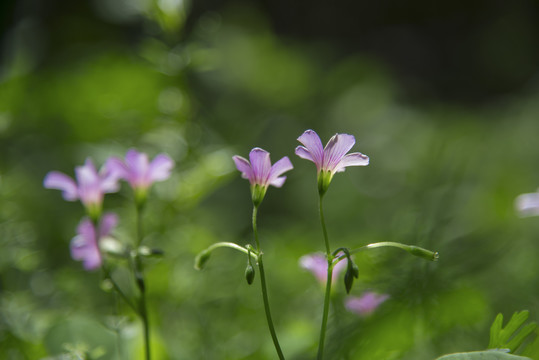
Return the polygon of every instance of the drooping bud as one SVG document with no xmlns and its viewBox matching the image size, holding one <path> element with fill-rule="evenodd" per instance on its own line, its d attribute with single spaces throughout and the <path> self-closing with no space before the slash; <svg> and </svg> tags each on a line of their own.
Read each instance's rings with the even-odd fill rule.
<svg viewBox="0 0 539 360">
<path fill-rule="evenodd" d="M 348 295 L 350 293 L 354 280 L 354 272 L 352 267 L 348 267 L 348 268 L 345 274 L 344 279 L 345 288 Z"/>
<path fill-rule="evenodd" d="M 209 259 L 211 254 L 211 251 L 207 250 L 205 250 L 201 252 L 196 256 L 195 261 L 194 268 L 197 270 L 202 270 L 205 264 Z"/>
<path fill-rule="evenodd" d="M 253 266 L 249 263 L 246 268 L 245 271 L 245 277 L 248 284 L 250 285 L 253 283 L 255 276 L 255 270 Z"/>
<path fill-rule="evenodd" d="M 355 279 L 356 277 L 356 280 L 359 276 L 359 269 L 357 265 L 353 262 L 352 263 L 352 272 Z"/>
</svg>

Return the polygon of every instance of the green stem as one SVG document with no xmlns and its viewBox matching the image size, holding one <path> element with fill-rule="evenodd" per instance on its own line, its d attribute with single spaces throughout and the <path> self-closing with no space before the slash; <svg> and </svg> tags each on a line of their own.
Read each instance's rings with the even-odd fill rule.
<svg viewBox="0 0 539 360">
<path fill-rule="evenodd" d="M 323 198 L 323 194 L 320 194 L 319 201 L 319 207 L 320 219 L 322 227 L 326 249 L 326 253 L 328 264 L 326 287 L 325 293 L 323 313 L 320 335 L 317 360 L 323 359 L 324 347 L 328 316 L 329 314 L 329 305 L 330 301 L 332 280 L 333 264 L 333 256 L 330 249 L 328 234 L 326 228 L 322 202 Z"/>
<path fill-rule="evenodd" d="M 401 249 L 413 255 L 432 261 L 437 261 L 439 257 L 438 252 L 433 251 L 412 245 L 408 245 L 400 243 L 394 242 L 380 242 L 376 243 L 372 243 L 355 249 L 349 250 L 349 254 L 354 254 L 364 250 L 382 247 L 393 247 Z M 346 255 L 340 255 L 336 260 L 335 264 L 340 261 L 346 258 Z M 334 253 L 338 252 L 338 251 L 344 249 L 339 247 Z"/>
<path fill-rule="evenodd" d="M 142 242 L 143 237 L 142 222 L 142 213 L 143 205 L 138 203 L 136 204 L 136 221 L 137 230 L 136 239 L 137 244 L 136 253 L 134 261 L 134 273 L 137 286 L 140 292 L 139 307 L 140 307 L 139 312 L 143 325 L 145 356 L 146 360 L 151 360 L 150 341 L 150 331 L 146 297 L 146 288 L 143 273 L 143 268 L 138 249 Z"/>
<path fill-rule="evenodd" d="M 204 252 L 210 252 L 220 247 L 227 247 L 232 248 L 239 251 L 251 256 L 252 258 L 256 260 L 257 258 L 256 252 L 251 249 L 251 251 L 248 251 L 248 249 L 244 247 L 231 242 L 221 242 L 213 244 L 204 250 Z"/>
<path fill-rule="evenodd" d="M 285 359 L 281 349 L 273 323 L 270 309 L 266 283 L 265 274 L 262 257 L 259 244 L 257 227 L 256 223 L 257 215 L 257 211 L 258 207 L 254 205 L 253 210 L 252 223 L 255 240 L 256 245 L 258 254 L 258 262 L 257 262 L 260 274 L 261 288 L 267 322 L 272 339 L 279 358 L 281 360 Z"/>
<path fill-rule="evenodd" d="M 322 227 L 324 238 L 326 248 L 326 252 L 328 257 L 328 260 L 331 255 L 331 252 L 329 242 L 327 230 L 326 228 L 324 215 L 322 203 L 323 197 L 323 195 L 320 195 L 319 200 L 319 207 L 320 219 Z"/>
<path fill-rule="evenodd" d="M 130 300 L 120 287 L 114 280 L 111 275 L 109 269 L 104 265 L 102 268 L 105 274 L 105 279 L 110 281 L 114 289 L 120 296 L 129 307 L 138 314 L 138 310 L 136 307 Z"/>
<path fill-rule="evenodd" d="M 329 309 L 331 291 L 333 267 L 330 261 L 328 259 L 328 269 L 326 286 L 324 303 L 322 323 L 320 333 L 318 353 L 317 359 L 319 360 L 323 359 L 324 347 L 325 339 Z"/>
</svg>

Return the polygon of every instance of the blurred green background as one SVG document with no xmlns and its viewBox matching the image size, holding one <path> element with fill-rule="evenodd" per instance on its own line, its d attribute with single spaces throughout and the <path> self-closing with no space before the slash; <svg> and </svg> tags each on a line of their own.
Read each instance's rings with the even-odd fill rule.
<svg viewBox="0 0 539 360">
<path fill-rule="evenodd" d="M 141 325 L 123 303 L 100 288 L 101 273 L 87 273 L 69 255 L 69 242 L 84 211 L 79 203 L 64 202 L 59 192 L 41 187 L 46 172 L 57 169 L 69 174 L 90 155 L 100 166 L 111 155 L 122 156 L 130 146 L 154 155 L 165 151 L 177 162 L 172 178 L 154 186 L 146 217 L 147 245 L 164 249 L 165 258 L 148 263 L 147 273 L 154 359 L 275 359 L 275 354 L 265 322 L 258 282 L 249 287 L 244 280 L 245 256 L 227 249 L 216 251 L 204 271 L 193 270 L 194 255 L 216 241 L 251 242 L 249 185 L 234 168 L 231 155 L 246 155 L 256 145 L 271 152 L 273 162 L 287 154 L 295 166 L 282 189 L 270 188 L 259 213 L 260 240 L 264 250 L 273 315 L 284 352 L 288 359 L 314 359 L 324 292 L 313 276 L 297 266 L 300 256 L 324 249 L 318 218 L 315 166 L 293 155 L 297 137 L 309 127 L 317 131 L 324 142 L 337 131 L 356 135 L 355 150 L 369 155 L 372 164 L 337 175 L 325 199 L 326 218 L 332 247 L 355 247 L 378 241 L 396 241 L 438 250 L 441 260 L 432 264 L 394 249 L 376 249 L 356 257 L 361 274 L 351 293 L 357 296 L 368 290 L 389 294 L 391 298 L 370 316 L 362 317 L 345 310 L 342 280 L 336 285 L 327 341 L 328 359 L 432 359 L 449 352 L 479 350 L 487 347 L 489 327 L 498 311 L 508 316 L 517 310 L 530 309 L 532 321 L 539 319 L 539 218 L 518 219 L 513 204 L 516 196 L 539 188 L 539 4 L 534 1 L 395 1 L 366 2 L 189 0 L 1 1 L 0 9 L 0 359 L 71 359 L 65 354 L 87 349 L 95 359 L 117 359 L 117 336 L 123 337 L 121 353 L 128 359 L 142 359 Z M 117 238 L 128 243 L 133 236 L 134 212 L 127 187 L 105 199 L 105 208 L 121 214 Z"/>
</svg>

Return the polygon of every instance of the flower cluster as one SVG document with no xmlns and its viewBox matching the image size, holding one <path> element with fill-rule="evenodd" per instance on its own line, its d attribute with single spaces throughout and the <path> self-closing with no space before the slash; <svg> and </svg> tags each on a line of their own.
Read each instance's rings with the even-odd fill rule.
<svg viewBox="0 0 539 360">
<path fill-rule="evenodd" d="M 317 133 L 312 130 L 306 130 L 297 140 L 304 145 L 295 148 L 295 153 L 301 158 L 306 159 L 316 164 L 319 194 L 325 194 L 335 173 L 344 171 L 347 166 L 365 166 L 369 164 L 369 157 L 359 152 L 347 154 L 356 142 L 354 136 L 346 134 L 335 134 L 324 148 Z M 262 201 L 269 185 L 280 187 L 284 184 L 286 177 L 280 175 L 294 168 L 287 155 L 271 166 L 270 153 L 258 147 L 251 150 L 249 160 L 237 155 L 233 156 L 236 167 L 242 173 L 242 177 L 249 180 L 253 202 L 257 205 Z"/>
<path fill-rule="evenodd" d="M 147 154 L 138 152 L 131 148 L 126 154 L 125 161 L 116 157 L 109 158 L 98 172 L 91 159 L 86 159 L 84 165 L 75 167 L 75 179 L 61 172 L 55 171 L 49 172 L 44 179 L 43 186 L 47 188 L 61 190 L 63 198 L 68 201 L 80 200 L 89 216 L 82 219 L 77 229 L 77 236 L 72 239 L 70 246 L 72 258 L 83 262 L 83 267 L 87 270 L 93 270 L 99 268 L 102 264 L 102 253 L 99 245 L 102 238 L 108 237 L 118 222 L 117 215 L 110 213 L 102 214 L 104 198 L 105 194 L 119 191 L 119 180 L 126 180 L 133 189 L 137 203 L 144 203 L 149 188 L 154 182 L 168 179 L 174 163 L 166 154 L 159 154 L 150 163 Z"/>
</svg>

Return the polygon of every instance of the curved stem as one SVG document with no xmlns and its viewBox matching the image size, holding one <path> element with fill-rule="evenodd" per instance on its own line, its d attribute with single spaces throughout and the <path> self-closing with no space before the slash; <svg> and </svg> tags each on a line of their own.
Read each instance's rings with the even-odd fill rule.
<svg viewBox="0 0 539 360">
<path fill-rule="evenodd" d="M 213 244 L 204 250 L 203 252 L 210 252 L 220 247 L 226 247 L 234 249 L 249 255 L 256 260 L 257 260 L 258 256 L 257 257 L 257 252 L 252 250 L 252 248 L 250 252 L 247 248 L 244 247 L 231 242 L 221 242 Z"/>
<path fill-rule="evenodd" d="M 270 309 L 266 283 L 265 274 L 262 257 L 262 253 L 260 251 L 257 228 L 256 224 L 257 214 L 257 206 L 253 206 L 253 212 L 252 221 L 254 236 L 258 254 L 257 258 L 259 258 L 257 262 L 260 274 L 261 288 L 265 312 L 269 330 L 277 353 L 280 360 L 284 360 L 285 359 L 280 346 L 275 329 L 274 327 Z"/>
<path fill-rule="evenodd" d="M 102 268 L 105 274 L 105 279 L 109 280 L 111 283 L 114 289 L 120 296 L 123 300 L 134 312 L 138 314 L 138 310 L 136 307 L 130 300 L 120 287 L 112 277 L 108 268 L 104 265 Z"/>
<path fill-rule="evenodd" d="M 320 220 L 323 232 L 326 250 L 327 262 L 328 262 L 327 275 L 326 288 L 325 293 L 323 313 L 322 322 L 321 326 L 317 359 L 319 360 L 323 359 L 325 338 L 327 326 L 328 317 L 329 313 L 329 306 L 331 294 L 332 277 L 333 267 L 333 259 L 334 257 L 331 253 L 326 225 L 323 210 L 323 194 L 320 194 L 319 199 L 319 208 Z"/>
<path fill-rule="evenodd" d="M 400 243 L 394 242 L 376 242 L 378 243 L 373 243 L 350 250 L 349 251 L 350 254 L 354 254 L 368 249 L 383 247 L 393 247 L 401 249 L 415 256 L 421 257 L 428 260 L 433 261 L 437 261 L 439 257 L 438 252 L 433 251 L 412 245 L 408 245 Z M 346 254 L 336 257 L 335 264 L 342 260 L 346 258 Z M 336 252 L 342 249 L 342 248 L 336 250 Z"/>
</svg>

